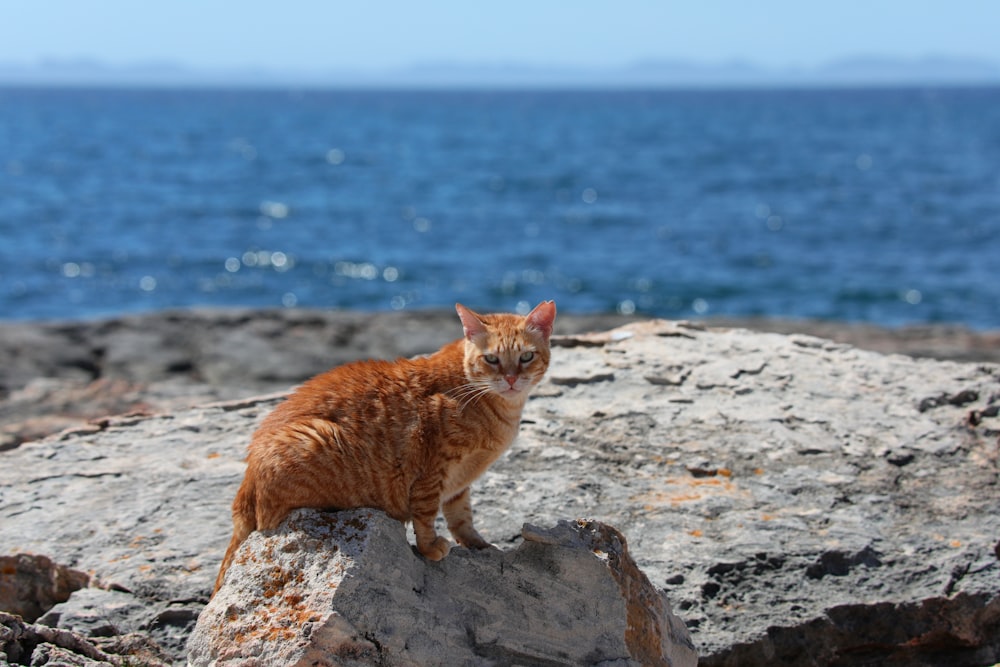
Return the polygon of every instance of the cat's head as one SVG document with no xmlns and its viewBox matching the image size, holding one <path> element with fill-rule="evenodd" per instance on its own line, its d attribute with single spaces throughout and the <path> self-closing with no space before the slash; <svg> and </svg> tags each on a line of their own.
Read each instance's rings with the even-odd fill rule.
<svg viewBox="0 0 1000 667">
<path fill-rule="evenodd" d="M 540 302 L 528 315 L 504 314 L 480 315 L 457 303 L 456 308 L 463 325 L 466 341 L 465 346 L 464 369 L 469 381 L 511 401 L 523 401 L 532 387 L 540 381 L 549 365 L 550 355 L 549 341 L 557 308 L 553 301 Z"/>
</svg>

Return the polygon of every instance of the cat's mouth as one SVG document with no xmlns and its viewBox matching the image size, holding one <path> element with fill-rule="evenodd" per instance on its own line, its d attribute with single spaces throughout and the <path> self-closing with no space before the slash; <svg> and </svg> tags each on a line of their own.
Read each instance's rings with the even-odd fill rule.
<svg viewBox="0 0 1000 667">
<path fill-rule="evenodd" d="M 511 385 L 504 383 L 502 386 L 498 387 L 497 393 L 505 397 L 514 397 L 522 393 L 524 389 L 520 384 Z"/>
</svg>

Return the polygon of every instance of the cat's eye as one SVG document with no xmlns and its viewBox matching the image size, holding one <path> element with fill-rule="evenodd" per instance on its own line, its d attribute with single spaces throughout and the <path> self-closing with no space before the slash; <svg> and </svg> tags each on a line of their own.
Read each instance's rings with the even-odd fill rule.
<svg viewBox="0 0 1000 667">
<path fill-rule="evenodd" d="M 483 356 L 484 359 L 488 364 L 495 365 L 499 363 L 499 359 L 497 355 L 488 354 Z"/>
<path fill-rule="evenodd" d="M 520 363 L 527 363 L 531 361 L 534 357 L 534 352 L 530 351 L 526 351 L 520 355 Z"/>
</svg>

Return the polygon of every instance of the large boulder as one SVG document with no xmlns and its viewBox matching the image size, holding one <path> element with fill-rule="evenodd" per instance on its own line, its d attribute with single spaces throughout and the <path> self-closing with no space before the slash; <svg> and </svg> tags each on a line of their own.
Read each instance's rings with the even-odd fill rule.
<svg viewBox="0 0 1000 667">
<path fill-rule="evenodd" d="M 521 664 L 695 666 L 697 659 L 684 624 L 671 613 L 668 601 L 636 567 L 619 532 L 597 522 L 564 522 L 549 530 L 525 526 L 523 543 L 511 551 L 454 549 L 442 562 L 428 562 L 410 547 L 402 524 L 373 509 L 324 514 L 313 510 L 297 510 L 275 532 L 253 534 L 241 548 L 223 586 L 203 612 L 191 639 L 189 661 L 194 666 L 246 664 L 251 657 L 262 664 L 301 665 L 496 665 Z"/>
</svg>

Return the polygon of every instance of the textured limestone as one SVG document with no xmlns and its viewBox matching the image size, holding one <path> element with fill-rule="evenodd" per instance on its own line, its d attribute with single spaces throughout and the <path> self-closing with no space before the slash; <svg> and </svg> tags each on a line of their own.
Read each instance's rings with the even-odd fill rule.
<svg viewBox="0 0 1000 667">
<path fill-rule="evenodd" d="M 163 413 L 210 402 L 284 390 L 329 367 L 355 359 L 406 356 L 430 352 L 454 338 L 458 321 L 454 312 L 368 313 L 349 311 L 206 309 L 159 312 L 98 321 L 32 323 L 0 322 L 0 451 L 109 415 Z M 556 330 L 567 333 L 607 328 L 626 319 L 618 316 L 560 316 Z"/>
<path fill-rule="evenodd" d="M 189 645 L 192 666 L 239 664 L 328 665 L 336 664 L 449 665 L 648 665 L 694 666 L 698 662 L 683 623 L 670 613 L 669 604 L 636 567 L 619 532 L 594 522 L 565 522 L 550 530 L 526 526 L 522 545 L 510 551 L 455 549 L 445 560 L 434 563 L 421 558 L 409 545 L 402 525 L 375 510 L 330 513 L 299 509 L 274 532 L 253 534 L 241 549 L 224 584 L 202 614 Z"/>
<path fill-rule="evenodd" d="M 61 322 L 0 322 L 0 451 L 109 414 L 168 412 L 213 401 L 284 390 L 328 367 L 358 358 L 406 356 L 432 351 L 455 336 L 455 313 L 449 310 L 388 313 L 291 309 L 265 310 L 227 309 L 201 309 L 150 313 L 105 320 Z M 1000 363 L 1000 332 L 978 332 L 955 326 L 941 325 L 892 329 L 828 322 L 757 319 L 719 324 L 786 333 L 807 333 L 877 351 L 905 353 L 920 357 Z M 614 315 L 579 315 L 559 313 L 555 332 L 565 334 L 606 330 L 632 319 Z"/>
<path fill-rule="evenodd" d="M 631 554 L 655 586 L 665 589 L 677 615 L 687 623 L 704 665 L 752 664 L 755 657 L 772 664 L 869 664 L 984 665 L 1000 661 L 997 602 L 1000 585 L 1000 488 L 997 463 L 1000 440 L 1000 370 L 996 365 L 931 361 L 869 352 L 811 337 L 762 334 L 739 330 L 703 330 L 683 323 L 647 322 L 599 335 L 560 338 L 549 376 L 527 405 L 520 440 L 472 489 L 477 525 L 486 538 L 507 551 L 522 543 L 522 524 L 552 525 L 565 518 L 594 517 L 627 535 Z M 107 419 L 83 429 L 0 452 L 0 544 L 5 554 L 37 553 L 91 576 L 91 585 L 132 596 L 152 619 L 148 634 L 168 643 L 187 633 L 205 602 L 229 534 L 229 506 L 243 472 L 242 458 L 251 431 L 278 399 L 266 397 L 151 416 Z"/>
</svg>

